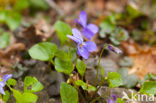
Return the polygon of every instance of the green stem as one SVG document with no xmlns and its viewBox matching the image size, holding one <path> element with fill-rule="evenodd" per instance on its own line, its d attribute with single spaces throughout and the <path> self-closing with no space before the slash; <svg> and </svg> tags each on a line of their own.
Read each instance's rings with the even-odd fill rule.
<svg viewBox="0 0 156 103">
<path fill-rule="evenodd" d="M 10 87 L 11 86 L 6 83 L 7 87 L 8 86 L 11 91 L 12 91 L 12 88 Z"/>
<path fill-rule="evenodd" d="M 79 86 L 78 88 L 75 84 L 75 82 L 73 82 L 74 88 L 76 88 L 79 94 L 83 101 L 83 103 L 87 103 L 85 98 L 81 92 L 79 88 Z"/>
<path fill-rule="evenodd" d="M 53 60 L 52 58 L 51 62 L 54 66 L 55 64 Z"/>
<path fill-rule="evenodd" d="M 96 98 L 91 101 L 90 103 L 94 103 L 102 97 L 100 96 Z"/>
<path fill-rule="evenodd" d="M 0 93 L 0 98 L 2 101 L 2 95 Z"/>
<path fill-rule="evenodd" d="M 105 92 L 106 93 L 92 100 L 90 103 L 94 103 L 95 102 L 101 98 L 104 97 L 104 101 L 106 98 L 106 96 L 110 95 L 111 88 L 108 87 L 108 90 Z M 98 87 L 98 89 L 99 89 L 99 88 Z"/>
<path fill-rule="evenodd" d="M 100 64 L 103 52 L 106 47 L 105 45 L 101 52 L 100 57 L 98 62 L 97 71 L 96 78 L 95 87 L 97 85 L 98 77 Z"/>
<path fill-rule="evenodd" d="M 77 91 L 79 92 L 81 99 L 82 97 L 83 103 L 87 103 L 85 98 L 82 94 L 80 90 Z"/>
<path fill-rule="evenodd" d="M 102 87 L 100 85 L 93 94 L 93 96 L 94 98 L 100 88 Z"/>
<path fill-rule="evenodd" d="M 103 75 L 101 75 L 101 80 L 99 86 L 93 94 L 93 97 L 95 97 L 95 95 L 96 95 L 98 91 L 101 87 L 104 82 Z M 103 69 L 102 67 L 101 69 Z"/>
</svg>

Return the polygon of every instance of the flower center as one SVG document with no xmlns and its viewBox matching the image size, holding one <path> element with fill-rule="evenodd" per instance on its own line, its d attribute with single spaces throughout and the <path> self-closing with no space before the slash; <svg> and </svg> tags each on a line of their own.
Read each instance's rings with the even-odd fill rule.
<svg viewBox="0 0 156 103">
<path fill-rule="evenodd" d="M 0 82 L 3 81 L 3 80 L 0 76 Z"/>
<path fill-rule="evenodd" d="M 81 49 L 82 45 L 82 44 L 80 44 L 79 46 Z"/>
</svg>

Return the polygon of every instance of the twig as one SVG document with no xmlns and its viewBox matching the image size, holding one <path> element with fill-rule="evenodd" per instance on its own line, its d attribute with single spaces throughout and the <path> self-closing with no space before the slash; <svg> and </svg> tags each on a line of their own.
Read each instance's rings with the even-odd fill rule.
<svg viewBox="0 0 156 103">
<path fill-rule="evenodd" d="M 57 12 L 60 16 L 64 16 L 64 14 L 63 10 L 61 10 L 53 0 L 45 0 L 49 6 Z"/>
</svg>

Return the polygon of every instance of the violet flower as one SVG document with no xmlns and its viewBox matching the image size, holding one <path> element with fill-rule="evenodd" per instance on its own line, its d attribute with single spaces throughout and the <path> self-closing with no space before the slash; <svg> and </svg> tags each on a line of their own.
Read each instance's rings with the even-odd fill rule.
<svg viewBox="0 0 156 103">
<path fill-rule="evenodd" d="M 81 11 L 79 17 L 79 19 L 75 19 L 76 23 L 79 23 L 83 28 L 83 30 L 81 31 L 84 36 L 88 39 L 90 40 L 98 31 L 99 30 L 97 26 L 94 24 L 87 24 L 87 16 L 85 12 L 86 11 Z"/>
<path fill-rule="evenodd" d="M 112 95 L 113 99 L 109 98 L 107 102 L 108 103 L 117 103 L 117 97 L 114 95 Z"/>
<path fill-rule="evenodd" d="M 6 84 L 6 81 L 12 77 L 12 74 L 5 74 L 3 77 L 3 79 L 0 83 L 0 93 L 4 95 L 5 95 L 5 92 L 3 88 Z"/>
<path fill-rule="evenodd" d="M 121 54 L 122 52 L 120 49 L 111 45 L 108 45 L 108 49 L 112 51 L 113 52 L 118 53 L 116 54 Z"/>
<path fill-rule="evenodd" d="M 88 59 L 89 55 L 89 52 L 93 52 L 96 51 L 97 48 L 95 43 L 91 41 L 87 41 L 85 42 L 84 43 L 83 38 L 79 30 L 75 28 L 72 29 L 73 36 L 69 35 L 67 35 L 67 37 L 73 40 L 77 43 L 77 53 L 78 55 L 84 57 L 82 58 Z"/>
</svg>

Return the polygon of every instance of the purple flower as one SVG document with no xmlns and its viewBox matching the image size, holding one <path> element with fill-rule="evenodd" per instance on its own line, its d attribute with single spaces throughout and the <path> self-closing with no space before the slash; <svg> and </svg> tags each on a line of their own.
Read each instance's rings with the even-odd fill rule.
<svg viewBox="0 0 156 103">
<path fill-rule="evenodd" d="M 88 59 L 89 55 L 89 52 L 94 52 L 97 48 L 95 43 L 91 41 L 84 42 L 83 39 L 83 38 L 79 30 L 75 28 L 72 29 L 73 36 L 69 35 L 67 35 L 67 37 L 73 40 L 77 43 L 77 54 L 81 56 L 86 59 Z"/>
<path fill-rule="evenodd" d="M 118 54 L 121 54 L 122 52 L 120 49 L 111 45 L 108 45 L 108 49 Z"/>
<path fill-rule="evenodd" d="M 108 99 L 107 103 L 115 103 L 112 99 Z"/>
<path fill-rule="evenodd" d="M 97 26 L 94 24 L 87 24 L 87 16 L 85 12 L 86 11 L 81 11 L 80 16 L 79 14 L 79 19 L 75 19 L 76 23 L 79 23 L 83 28 L 82 32 L 81 30 L 82 33 L 86 38 L 90 40 L 98 31 L 99 30 Z"/>
<path fill-rule="evenodd" d="M 117 102 L 117 98 L 113 93 L 112 96 L 115 102 L 116 100 Z"/>
<path fill-rule="evenodd" d="M 0 82 L 0 93 L 4 95 L 5 95 L 4 89 L 2 88 L 6 85 L 6 81 L 12 77 L 12 74 L 7 74 L 3 76 L 3 80 Z"/>
<path fill-rule="evenodd" d="M 108 103 L 117 103 L 117 99 L 115 95 L 112 95 L 113 99 L 113 100 L 109 98 L 107 102 Z"/>
</svg>

